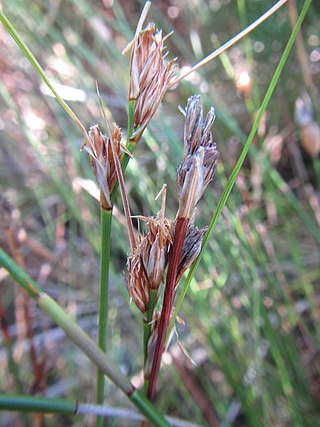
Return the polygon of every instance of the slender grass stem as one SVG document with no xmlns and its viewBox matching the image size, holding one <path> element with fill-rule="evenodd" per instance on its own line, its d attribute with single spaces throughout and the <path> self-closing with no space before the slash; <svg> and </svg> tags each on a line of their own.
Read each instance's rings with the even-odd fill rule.
<svg viewBox="0 0 320 427">
<path fill-rule="evenodd" d="M 159 427 L 167 427 L 170 425 L 146 398 L 144 395 L 136 390 L 129 380 L 112 361 L 109 356 L 98 347 L 95 343 L 52 298 L 43 291 L 0 247 L 0 263 L 15 279 L 20 286 L 24 288 L 31 297 L 36 300 L 39 306 L 66 334 L 87 356 L 129 399 L 150 422 Z"/>
<path fill-rule="evenodd" d="M 106 210 L 102 206 L 100 210 L 101 218 L 101 244 L 100 267 L 100 278 L 99 301 L 99 311 L 98 334 L 98 342 L 99 348 L 105 352 L 107 345 L 107 329 L 108 307 L 109 268 L 110 260 L 111 231 L 112 217 L 112 209 Z M 97 373 L 97 387 L 96 404 L 103 404 L 105 380 L 104 373 L 99 369 Z M 103 418 L 98 416 L 96 425 L 101 427 L 103 424 Z"/>
<path fill-rule="evenodd" d="M 77 402 L 64 399 L 52 399 L 35 396 L 6 395 L 0 395 L 0 410 L 14 411 L 33 412 L 57 413 L 62 414 L 68 414 L 72 415 L 77 413 Z"/>
<path fill-rule="evenodd" d="M 143 318 L 143 341 L 144 363 L 144 386 L 143 390 L 146 395 L 149 385 L 149 379 L 147 371 L 149 365 L 149 361 L 150 355 L 148 350 L 148 346 L 151 335 L 153 315 L 157 301 L 158 289 L 151 289 L 150 293 L 148 306 L 146 314 L 146 318 Z"/>
<path fill-rule="evenodd" d="M 125 420 L 134 420 L 141 421 L 145 418 L 139 413 L 130 409 L 118 407 L 110 407 L 95 405 L 91 403 L 87 403 L 57 398 L 54 399 L 35 396 L 9 395 L 0 394 L 0 410 L 9 411 L 16 411 L 58 414 L 72 415 L 74 416 L 83 414 L 84 415 L 92 414 L 112 418 L 121 418 Z M 168 421 L 174 426 L 181 427 L 201 427 L 201 426 L 181 419 L 170 417 L 166 417 Z"/>
<path fill-rule="evenodd" d="M 199 265 L 208 243 L 216 226 L 222 211 L 234 186 L 237 177 L 245 159 L 257 131 L 260 122 L 271 98 L 279 79 L 290 53 L 299 30 L 311 3 L 311 0 L 306 0 L 301 11 L 299 18 L 292 32 L 267 91 L 255 120 L 251 131 L 241 153 L 218 203 L 217 208 L 213 216 L 203 241 L 201 250 L 197 258 L 190 269 L 188 276 L 179 296 L 177 303 L 169 324 L 167 334 L 166 343 L 174 326 L 174 324 L 176 317 L 181 307 L 184 298 L 198 266 Z"/>
<path fill-rule="evenodd" d="M 148 306 L 146 314 L 146 319 L 143 320 L 143 329 L 144 333 L 143 336 L 144 358 L 144 366 L 146 366 L 147 359 L 148 355 L 148 342 L 150 337 L 151 331 L 151 324 L 153 317 L 154 310 L 157 302 L 158 289 L 152 289 L 150 293 Z"/>
<path fill-rule="evenodd" d="M 98 346 L 104 351 L 106 351 L 107 329 L 108 305 L 108 296 L 109 274 L 110 256 L 112 213 L 112 209 L 106 209 L 106 204 L 102 191 L 100 197 L 100 203 L 101 207 L 100 211 L 101 217 L 101 247 L 100 270 L 99 312 L 98 337 Z M 128 109 L 128 124 L 127 147 L 129 151 L 135 149 L 135 144 L 130 144 L 130 138 L 133 128 L 133 119 L 135 102 L 129 102 Z M 103 403 L 104 397 L 104 392 L 105 380 L 103 371 L 99 369 L 97 375 L 97 392 L 96 401 L 98 405 Z M 123 153 L 121 168 L 124 173 L 130 158 L 129 154 Z M 119 185 L 119 177 L 118 173 L 118 182 L 111 195 L 112 205 Z M 97 416 L 96 427 L 102 427 L 103 423 L 103 417 Z M 116 163 L 115 153 L 113 150 L 113 155 Z"/>
</svg>

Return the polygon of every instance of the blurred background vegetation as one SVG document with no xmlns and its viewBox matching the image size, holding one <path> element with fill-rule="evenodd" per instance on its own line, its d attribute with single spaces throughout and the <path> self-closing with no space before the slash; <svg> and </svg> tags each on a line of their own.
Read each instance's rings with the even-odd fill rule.
<svg viewBox="0 0 320 427">
<path fill-rule="evenodd" d="M 217 426 L 320 426 L 320 335 L 319 224 L 320 142 L 319 119 L 320 49 L 319 2 L 313 2 L 302 28 L 301 37 L 289 59 L 247 159 L 185 300 L 177 330 L 180 346 L 176 336 L 164 358 L 156 402 L 161 411 L 202 425 Z M 92 336 L 96 337 L 99 272 L 99 206 L 95 198 L 98 192 L 86 154 L 79 151 L 84 140 L 75 125 L 41 83 L 37 74 L 1 25 L 0 138 L 0 164 L 1 246 L 10 252 L 42 287 L 62 304 Z M 183 117 L 177 105 L 185 106 L 189 96 L 199 92 L 206 109 L 214 105 L 216 112 L 214 135 L 221 152 L 217 175 L 198 207 L 196 223 L 202 226 L 209 223 L 222 190 L 238 157 L 291 31 L 296 4 L 292 1 L 237 45 L 169 91 L 138 147 L 126 173 L 126 185 L 133 215 L 155 215 L 161 206 L 155 199 L 164 182 L 168 185 L 167 216 L 172 218 L 177 207 L 175 171 L 183 156 Z M 109 115 L 126 131 L 129 59 L 120 52 L 132 38 L 143 4 L 138 1 L 95 0 L 3 1 L 3 8 L 50 78 L 87 128 L 97 122 L 105 130 L 95 86 L 96 80 Z M 29 304 L 4 271 L 0 270 L 0 313 L 2 324 L 0 335 L 0 393 L 42 394 L 49 397 L 66 397 L 94 403 L 95 373 L 88 361 L 33 304 Z M 220 0 L 154 0 L 149 18 L 166 33 L 175 30 L 167 43 L 170 58 L 176 57 L 181 69 L 185 70 L 225 42 L 271 7 L 270 1 Z M 140 314 L 130 302 L 126 287 L 125 266 L 129 247 L 121 203 L 119 198 L 113 225 L 109 326 L 109 351 L 124 371 L 137 385 L 141 385 L 142 343 Z M 91 417 L 50 416 L 31 418 L 16 414 L 0 413 L 0 425 L 84 426 L 92 423 Z M 106 405 L 127 407 L 128 403 L 109 382 L 106 388 Z M 312 101 L 313 110 L 306 125 L 295 111 L 297 98 L 305 105 Z M 133 425 L 132 421 L 110 419 L 105 425 L 116 426 Z M 28 338 L 33 335 L 33 347 Z"/>
</svg>

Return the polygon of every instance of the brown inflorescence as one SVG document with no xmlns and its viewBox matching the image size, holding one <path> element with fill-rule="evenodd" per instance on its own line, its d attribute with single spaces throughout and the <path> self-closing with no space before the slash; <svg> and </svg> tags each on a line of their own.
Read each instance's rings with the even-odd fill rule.
<svg viewBox="0 0 320 427">
<path fill-rule="evenodd" d="M 131 140 L 138 141 L 149 122 L 158 108 L 163 97 L 169 86 L 176 74 L 177 66 L 174 59 L 170 61 L 165 60 L 168 52 L 164 53 L 164 43 L 168 36 L 162 37 L 162 30 L 156 31 L 154 23 L 149 23 L 146 28 L 137 33 L 131 45 L 130 83 L 129 84 L 129 100 L 136 100 L 134 112 L 134 128 L 131 136 Z"/>
<path fill-rule="evenodd" d="M 122 133 L 120 128 L 115 123 L 111 138 L 104 136 L 101 132 L 98 125 L 92 126 L 89 131 L 89 137 L 83 148 L 90 154 L 91 163 L 99 188 L 102 192 L 106 201 L 110 208 L 112 207 L 110 196 L 113 189 L 117 181 L 117 178 L 115 165 L 115 161 L 111 144 L 113 144 L 115 154 L 120 160 L 120 148 Z"/>
<path fill-rule="evenodd" d="M 211 129 L 215 117 L 213 107 L 209 110 L 205 121 L 199 95 L 195 95 L 188 99 L 186 110 L 181 110 L 185 116 L 184 141 L 184 157 L 178 169 L 176 178 L 178 191 L 179 207 L 175 224 L 174 238 L 168 264 L 168 269 L 162 309 L 157 329 L 157 339 L 155 347 L 147 394 L 150 400 L 154 396 L 157 378 L 160 367 L 162 354 L 164 349 L 167 331 L 174 304 L 177 285 L 184 272 L 196 258 L 200 251 L 202 242 L 206 229 L 198 229 L 193 223 L 195 208 L 209 182 L 211 181 L 214 175 L 219 155 L 216 144 L 213 140 Z"/>
<path fill-rule="evenodd" d="M 196 95 L 188 99 L 186 110 L 183 112 L 186 116 L 184 131 L 184 158 L 177 171 L 177 183 L 179 202 L 179 211 L 178 216 L 186 218 L 190 218 L 196 205 L 201 197 L 208 184 L 213 178 L 215 172 L 218 156 L 219 155 L 216 144 L 213 140 L 211 129 L 215 116 L 213 107 L 211 107 L 205 120 L 203 117 L 203 109 L 200 103 L 200 97 Z"/>
<path fill-rule="evenodd" d="M 203 238 L 208 228 L 208 227 L 199 228 L 194 225 L 193 221 L 190 221 L 187 232 L 182 249 L 179 266 L 178 267 L 176 282 L 176 287 L 179 282 L 185 271 L 190 267 L 193 262 L 197 257 L 201 249 L 202 243 Z"/>
<path fill-rule="evenodd" d="M 146 235 L 144 235 L 132 254 L 128 257 L 128 289 L 132 299 L 142 313 L 146 311 L 148 306 L 150 293 L 152 289 L 158 289 L 163 280 L 166 267 L 169 249 L 172 243 L 173 233 L 173 222 L 165 218 L 159 213 L 156 218 L 142 218 L 146 220 L 149 229 Z"/>
</svg>

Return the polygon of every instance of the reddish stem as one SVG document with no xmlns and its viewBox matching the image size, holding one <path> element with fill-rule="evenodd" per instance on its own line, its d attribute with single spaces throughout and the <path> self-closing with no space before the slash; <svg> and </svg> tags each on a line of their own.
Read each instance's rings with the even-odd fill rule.
<svg viewBox="0 0 320 427">
<path fill-rule="evenodd" d="M 1 298 L 0 300 L 0 325 L 3 336 L 4 337 L 3 340 L 5 344 L 12 344 L 12 341 L 8 326 L 6 319 L 5 310 Z"/>
<path fill-rule="evenodd" d="M 164 347 L 166 335 L 174 302 L 174 298 L 176 293 L 176 280 L 182 249 L 186 234 L 189 218 L 178 217 L 175 230 L 174 241 L 170 256 L 165 290 L 164 295 L 163 306 L 159 323 L 158 335 L 156 344 L 155 353 L 150 374 L 149 384 L 147 394 L 149 401 L 153 399 L 155 392 L 157 379 L 160 367 L 162 355 L 164 351 Z"/>
</svg>

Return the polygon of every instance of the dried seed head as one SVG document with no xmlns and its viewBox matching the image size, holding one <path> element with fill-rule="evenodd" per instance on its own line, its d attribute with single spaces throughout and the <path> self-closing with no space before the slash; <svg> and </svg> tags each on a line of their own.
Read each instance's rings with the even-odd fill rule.
<svg viewBox="0 0 320 427">
<path fill-rule="evenodd" d="M 185 239 L 182 250 L 179 266 L 178 268 L 176 286 L 177 286 L 179 282 L 185 271 L 189 268 L 200 252 L 203 238 L 206 232 L 208 227 L 205 227 L 200 229 L 193 224 L 193 221 L 190 221 Z"/>
<path fill-rule="evenodd" d="M 151 289 L 157 289 L 162 281 L 163 281 L 164 271 L 166 267 L 168 251 L 173 239 L 173 222 L 165 218 L 161 218 L 157 217 L 156 220 L 152 219 L 148 220 L 149 230 L 146 236 L 141 255 L 143 262 L 146 267 L 147 275 L 149 279 L 149 284 Z"/>
<path fill-rule="evenodd" d="M 128 289 L 130 296 L 139 310 L 143 313 L 146 311 L 148 305 L 149 299 L 149 282 L 142 260 L 139 251 L 139 247 L 135 252 L 129 256 L 127 261 L 128 275 L 127 284 L 128 282 Z"/>
<path fill-rule="evenodd" d="M 164 53 L 164 43 L 168 36 L 162 37 L 162 31 L 156 31 L 154 23 L 149 23 L 145 29 L 141 29 L 136 35 L 131 47 L 130 81 L 129 86 L 129 100 L 136 100 L 134 115 L 134 130 L 131 139 L 138 141 L 147 125 L 157 109 L 169 85 L 172 81 L 176 73 L 177 68 L 175 60 L 169 61 L 165 60 L 168 52 Z"/>
<path fill-rule="evenodd" d="M 176 179 L 178 192 L 179 208 L 178 216 L 185 218 L 190 218 L 196 205 L 200 198 L 203 192 L 204 183 L 203 166 L 202 168 L 204 151 L 201 147 L 195 154 L 187 156 L 182 162 L 177 171 Z"/>
<path fill-rule="evenodd" d="M 173 237 L 173 222 L 165 218 L 159 213 L 155 219 L 142 217 L 147 223 L 149 227 L 147 234 L 143 237 L 133 253 L 128 257 L 128 290 L 133 300 L 141 312 L 145 313 L 149 300 L 149 296 L 151 289 L 158 289 L 163 279 L 164 273 L 167 263 L 167 256 Z"/>
<path fill-rule="evenodd" d="M 196 95 L 188 99 L 186 110 L 181 110 L 185 116 L 184 139 L 184 147 L 185 157 L 177 171 L 177 182 L 179 201 L 179 216 L 186 217 L 190 217 L 197 203 L 201 197 L 206 187 L 213 177 L 216 167 L 218 155 L 216 144 L 213 140 L 211 129 L 215 116 L 213 107 L 211 107 L 205 120 L 203 118 L 203 110 L 201 105 L 199 96 Z"/>
<path fill-rule="evenodd" d="M 192 154 L 201 146 L 206 147 L 216 147 L 216 145 L 213 141 L 211 130 L 215 117 L 214 107 L 211 107 L 205 120 L 203 120 L 203 110 L 200 101 L 200 95 L 194 95 L 188 99 L 186 110 L 182 110 L 186 118 L 184 130 L 184 141 L 185 155 Z"/>
<path fill-rule="evenodd" d="M 84 146 L 84 149 L 91 155 L 91 163 L 98 185 L 110 207 L 111 207 L 110 195 L 117 181 L 114 157 L 113 158 L 111 143 L 113 144 L 116 155 L 120 158 L 120 146 L 122 134 L 121 130 L 116 124 L 114 127 L 111 138 L 108 138 L 101 133 L 98 125 L 95 125 L 90 128 L 88 140 Z"/>
</svg>

